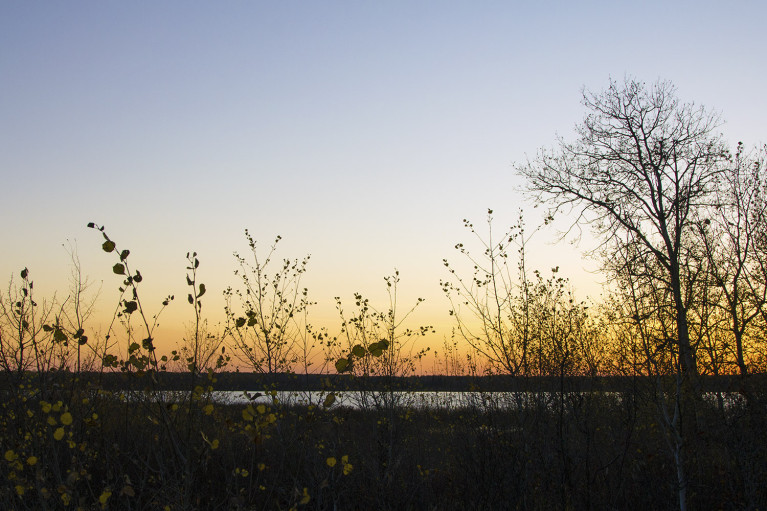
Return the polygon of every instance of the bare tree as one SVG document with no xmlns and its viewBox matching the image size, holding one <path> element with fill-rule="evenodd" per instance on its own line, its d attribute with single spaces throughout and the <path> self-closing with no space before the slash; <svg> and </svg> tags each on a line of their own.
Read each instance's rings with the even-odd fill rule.
<svg viewBox="0 0 767 511">
<path fill-rule="evenodd" d="M 554 212 L 564 210 L 578 212 L 574 224 L 589 224 L 606 244 L 627 244 L 642 248 L 636 254 L 658 264 L 643 266 L 658 271 L 652 277 L 667 286 L 675 324 L 674 343 L 679 350 L 682 373 L 696 381 L 698 372 L 694 347 L 691 341 L 688 314 L 691 304 L 690 279 L 685 276 L 685 264 L 701 208 L 709 204 L 728 155 L 720 137 L 713 133 L 719 123 L 718 117 L 695 105 L 680 103 L 671 83 L 659 82 L 649 86 L 628 78 L 623 85 L 612 81 L 607 90 L 599 94 L 584 91 L 584 103 L 589 112 L 584 121 L 577 127 L 578 139 L 570 144 L 559 138 L 557 150 L 540 152 L 536 159 L 520 166 L 517 170 L 528 179 L 528 190 L 539 202 L 552 205 Z M 631 267 L 612 266 L 613 272 L 630 271 Z"/>
<path fill-rule="evenodd" d="M 46 323 L 54 315 L 53 311 L 56 306 L 55 296 L 52 301 L 42 301 L 39 305 L 34 298 L 34 282 L 30 279 L 28 269 L 24 268 L 20 273 L 21 285 L 17 286 L 11 277 L 8 287 L 7 295 L 0 294 L 0 369 L 10 374 L 15 373 L 18 378 L 22 377 L 26 371 L 45 371 L 50 369 L 53 355 L 53 345 L 61 340 L 65 340 L 66 336 L 60 328 L 55 329 Z"/>
</svg>

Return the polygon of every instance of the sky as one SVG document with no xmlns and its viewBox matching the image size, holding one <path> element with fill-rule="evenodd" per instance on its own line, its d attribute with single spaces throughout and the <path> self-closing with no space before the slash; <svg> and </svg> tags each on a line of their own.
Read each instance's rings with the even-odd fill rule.
<svg viewBox="0 0 767 511">
<path fill-rule="evenodd" d="M 513 167 L 562 136 L 567 140 L 583 116 L 582 89 L 598 91 L 627 76 L 650 82 L 661 79 L 673 82 L 680 98 L 721 113 L 725 140 L 753 145 L 767 142 L 763 129 L 767 106 L 764 94 L 767 4 L 755 1 L 539 2 L 398 1 L 60 2 L 6 0 L 0 3 L 0 272 L 5 284 L 27 266 L 39 296 L 66 296 L 71 264 L 67 250 L 76 249 L 84 273 L 101 289 L 97 309 L 102 321 L 113 311 L 120 279 L 110 272 L 115 260 L 100 249 L 101 235 L 85 226 L 90 221 L 103 226 L 120 249 L 131 249 L 130 263 L 145 276 L 142 292 L 151 312 L 168 293 L 180 297 L 163 314 L 157 337 L 161 347 L 171 347 L 193 312 L 184 299 L 186 252 L 197 251 L 201 262 L 199 278 L 209 289 L 203 312 L 213 323 L 223 319 L 223 289 L 236 285 L 234 252 L 247 254 L 246 227 L 264 251 L 279 234 L 278 258 L 312 256 L 303 283 L 316 303 L 311 322 L 337 326 L 333 296 L 348 301 L 359 291 L 380 308 L 387 307 L 383 277 L 400 270 L 400 308 L 425 297 L 412 321 L 438 327 L 427 343 L 437 346 L 450 334 L 449 305 L 438 285 L 447 276 L 441 260 L 460 261 L 453 245 L 471 240 L 461 221 L 467 217 L 480 227 L 492 207 L 496 231 L 513 224 L 521 207 L 532 230 L 542 218 L 522 192 L 524 183 Z M 587 237 L 575 246 L 545 228 L 531 242 L 531 266 L 545 270 L 559 265 L 581 298 L 601 293 L 598 262 L 581 257 L 591 247 Z"/>
</svg>

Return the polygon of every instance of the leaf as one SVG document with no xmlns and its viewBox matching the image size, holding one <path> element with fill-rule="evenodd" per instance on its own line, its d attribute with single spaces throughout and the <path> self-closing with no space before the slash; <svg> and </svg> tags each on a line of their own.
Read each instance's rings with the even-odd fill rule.
<svg viewBox="0 0 767 511">
<path fill-rule="evenodd" d="M 130 251 L 126 249 L 122 251 L 120 255 L 120 258 L 123 262 L 129 256 L 130 252 Z"/>
<path fill-rule="evenodd" d="M 138 270 L 137 269 L 136 274 L 133 278 L 133 279 L 136 283 L 140 283 L 143 279 L 143 278 Z"/>
<path fill-rule="evenodd" d="M 78 344 L 81 346 L 87 344 L 88 338 L 87 336 L 82 335 L 78 340 Z"/>
<path fill-rule="evenodd" d="M 125 312 L 129 314 L 136 311 L 137 309 L 137 302 L 135 301 L 126 301 L 124 302 L 125 306 Z"/>
<path fill-rule="evenodd" d="M 199 288 L 198 299 L 205 294 L 206 290 L 206 288 L 204 284 L 202 282 L 199 286 Z"/>
<path fill-rule="evenodd" d="M 104 490 L 104 492 L 100 495 L 98 500 L 102 507 L 102 508 L 105 507 L 112 494 L 112 492 L 108 490 Z"/>
<path fill-rule="evenodd" d="M 368 347 L 369 352 L 375 357 L 379 357 L 383 354 L 383 350 L 387 347 L 388 343 L 383 340 L 381 342 L 373 343 Z"/>
<path fill-rule="evenodd" d="M 28 269 L 26 268 L 22 270 L 20 274 L 22 279 L 26 279 L 28 275 Z"/>
<path fill-rule="evenodd" d="M 337 464 L 337 459 L 334 457 L 328 457 L 326 460 L 327 467 L 328 466 L 332 468 Z"/>
<path fill-rule="evenodd" d="M 324 408 L 328 408 L 334 404 L 336 400 L 336 397 L 334 393 L 329 393 L 325 398 L 322 405 Z"/>
<path fill-rule="evenodd" d="M 192 304 L 194 303 L 194 299 L 192 295 L 190 294 L 188 294 L 188 301 L 191 305 Z"/>
<path fill-rule="evenodd" d="M 125 269 L 124 265 L 120 263 L 116 263 L 113 267 L 113 272 L 116 274 L 121 275 L 125 274 Z"/>
<path fill-rule="evenodd" d="M 102 249 L 106 252 L 109 253 L 113 251 L 115 248 L 115 243 L 110 240 L 106 240 L 102 245 Z"/>
<path fill-rule="evenodd" d="M 350 369 L 351 369 L 351 365 L 348 359 L 344 358 L 342 358 L 335 362 L 335 367 L 338 373 L 342 373 Z"/>
<path fill-rule="evenodd" d="M 244 326 L 246 322 L 246 319 L 243 317 L 238 317 L 235 323 L 236 328 L 240 328 Z"/>
<path fill-rule="evenodd" d="M 307 487 L 303 488 L 303 496 L 301 500 L 299 502 L 300 505 L 305 505 L 309 503 L 311 499 L 311 498 L 308 492 L 308 491 Z"/>
<path fill-rule="evenodd" d="M 360 358 L 364 357 L 366 353 L 365 349 L 362 345 L 358 344 L 354 346 L 352 350 L 352 354 L 357 357 Z"/>
</svg>

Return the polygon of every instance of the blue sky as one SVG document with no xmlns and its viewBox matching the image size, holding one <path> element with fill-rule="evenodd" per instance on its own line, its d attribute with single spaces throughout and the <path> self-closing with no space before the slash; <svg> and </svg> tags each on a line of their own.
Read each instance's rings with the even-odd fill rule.
<svg viewBox="0 0 767 511">
<path fill-rule="evenodd" d="M 674 82 L 683 101 L 694 101 L 722 113 L 724 135 L 730 142 L 763 143 L 767 104 L 764 97 L 767 6 L 760 2 L 411 2 L 33 2 L 8 0 L 0 3 L 0 209 L 3 218 L 0 275 L 9 276 L 28 266 L 41 293 L 65 292 L 68 258 L 62 244 L 76 241 L 86 274 L 103 283 L 102 300 L 109 303 L 118 283 L 109 273 L 113 261 L 100 251 L 98 235 L 84 227 L 91 220 L 104 225 L 120 247 L 130 248 L 151 297 L 184 293 L 184 254 L 195 249 L 202 260 L 201 277 L 211 292 L 210 316 L 217 317 L 221 290 L 233 282 L 233 251 L 245 252 L 244 228 L 266 246 L 279 233 L 282 237 L 280 256 L 313 255 L 305 282 L 318 302 L 318 321 L 332 315 L 332 297 L 360 291 L 376 299 L 383 298 L 383 276 L 399 268 L 404 299 L 427 298 L 417 321 L 449 325 L 438 282 L 445 276 L 441 258 L 456 259 L 452 246 L 467 239 L 460 220 L 468 217 L 481 224 L 488 206 L 495 209 L 498 227 L 514 222 L 519 207 L 528 208 L 512 165 L 568 134 L 583 115 L 581 88 L 600 90 L 627 75 L 651 82 L 659 78 Z M 598 276 L 583 272 L 596 264 L 579 258 L 586 246 L 552 245 L 553 233 L 539 234 L 533 266 L 561 265 L 583 295 L 597 293 Z M 189 317 L 185 305 L 177 302 L 165 321 L 174 324 Z M 537 212 L 529 211 L 529 224 L 538 222 Z"/>
</svg>

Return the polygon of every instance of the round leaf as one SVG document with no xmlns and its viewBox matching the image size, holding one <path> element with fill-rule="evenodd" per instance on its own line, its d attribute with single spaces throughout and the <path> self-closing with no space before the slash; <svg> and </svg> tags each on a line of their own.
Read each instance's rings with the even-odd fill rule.
<svg viewBox="0 0 767 511">
<path fill-rule="evenodd" d="M 335 364 L 335 369 L 336 367 L 337 372 L 342 373 L 349 369 L 350 365 L 349 360 L 345 358 L 340 358 L 342 359 L 337 360 Z"/>
</svg>

